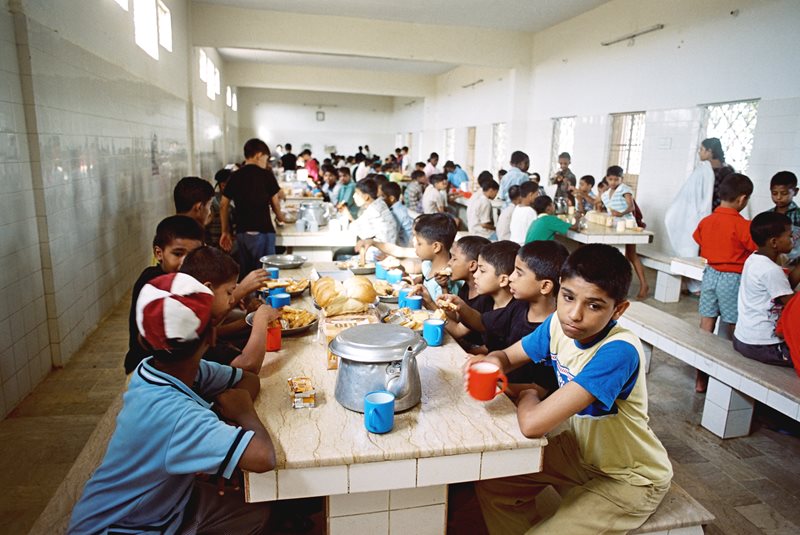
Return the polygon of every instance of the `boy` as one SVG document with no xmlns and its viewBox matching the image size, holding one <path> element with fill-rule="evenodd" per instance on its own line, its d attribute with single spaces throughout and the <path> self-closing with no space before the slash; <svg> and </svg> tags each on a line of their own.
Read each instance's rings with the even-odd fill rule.
<svg viewBox="0 0 800 535">
<path fill-rule="evenodd" d="M 757 247 L 750 235 L 750 223 L 739 214 L 748 203 L 754 185 L 746 175 L 734 173 L 724 179 L 720 187 L 721 204 L 712 214 L 701 220 L 692 237 L 700 245 L 700 256 L 708 260 L 703 275 L 699 307 L 701 317 L 700 326 L 704 331 L 713 332 L 718 316 L 720 319 L 719 336 L 729 340 L 738 317 L 737 304 L 741 274 L 745 261 Z M 698 369 L 695 390 L 701 393 L 706 391 L 708 379 L 708 375 Z"/>
<path fill-rule="evenodd" d="M 595 184 L 595 178 L 591 175 L 584 175 L 579 180 L 577 188 L 572 188 L 571 191 L 575 198 L 577 212 L 584 214 L 594 209 L 597 199 L 592 193 L 592 189 Z"/>
<path fill-rule="evenodd" d="M 496 198 L 499 190 L 499 184 L 491 178 L 482 184 L 481 188 L 483 195 L 473 195 L 468 203 L 467 210 L 467 215 L 468 229 L 471 234 L 484 237 L 490 240 L 495 234 L 495 229 L 492 217 L 492 205 L 491 201 Z"/>
<path fill-rule="evenodd" d="M 536 241 L 527 244 L 520 248 L 514 262 L 514 270 L 509 278 L 509 286 L 513 299 L 503 311 L 494 311 L 481 316 L 479 325 L 473 313 L 459 307 L 459 312 L 465 310 L 464 318 L 478 329 L 490 329 L 504 334 L 507 346 L 511 346 L 536 329 L 556 308 L 556 298 L 558 293 L 560 270 L 569 253 L 562 244 L 552 241 Z M 547 365 L 530 362 L 509 374 L 509 381 L 517 383 L 536 383 L 547 392 L 551 392 L 558 388 L 558 384 L 551 368 Z"/>
<path fill-rule="evenodd" d="M 323 164 L 321 167 L 323 182 L 321 189 L 323 193 L 324 197 L 327 202 L 336 202 L 338 196 L 338 192 L 341 187 L 336 169 L 332 164 Z"/>
<path fill-rule="evenodd" d="M 217 185 L 218 192 L 214 194 L 210 207 L 210 221 L 206 226 L 205 243 L 214 246 L 219 246 L 219 240 L 221 236 L 220 207 L 221 198 L 228 181 L 233 171 L 226 167 L 218 171 L 215 175 L 215 181 Z M 233 208 L 229 209 L 229 219 L 228 224 L 232 229 L 234 223 Z M 238 252 L 237 244 L 234 240 L 230 254 L 235 257 Z"/>
<path fill-rule="evenodd" d="M 216 248 L 204 246 L 190 252 L 186 257 L 179 271 L 189 275 L 210 289 L 214 294 L 212 313 L 212 324 L 216 329 L 216 342 L 204 355 L 204 359 L 240 368 L 255 374 L 259 373 L 265 354 L 266 331 L 269 323 L 280 317 L 280 312 L 264 304 L 260 305 L 255 312 L 252 329 L 249 329 L 247 341 L 242 350 L 225 344 L 221 338 L 232 330 L 228 324 L 223 324 L 237 301 L 235 293 L 239 268 L 235 261 L 227 254 Z"/>
<path fill-rule="evenodd" d="M 447 175 L 447 179 L 454 188 L 466 191 L 469 183 L 469 179 L 465 171 L 458 165 L 452 161 L 448 160 L 444 165 L 443 169 L 445 174 Z"/>
<path fill-rule="evenodd" d="M 153 252 L 158 264 L 147 268 L 142 272 L 133 287 L 131 306 L 129 316 L 129 349 L 125 357 L 124 365 L 126 374 L 130 374 L 143 358 L 149 356 L 149 351 L 139 342 L 139 334 L 136 322 L 136 305 L 139 294 L 146 283 L 161 275 L 178 272 L 187 253 L 203 245 L 204 231 L 197 221 L 189 217 L 181 215 L 166 217 L 158 224 L 153 241 Z"/>
<path fill-rule="evenodd" d="M 451 280 L 446 283 L 444 290 L 437 281 L 437 275 L 446 273 L 450 256 L 449 252 L 454 242 L 457 231 L 451 219 L 446 214 L 424 214 L 415 220 L 414 231 L 415 253 L 421 261 L 421 270 L 423 278 L 422 284 L 415 287 L 411 293 L 422 295 L 426 308 L 433 309 L 437 308 L 434 301 L 445 291 L 452 294 L 457 294 L 463 283 Z"/>
<path fill-rule="evenodd" d="M 356 183 L 356 191 L 354 195 L 354 200 L 359 209 L 359 216 L 351 223 L 351 230 L 362 240 L 370 238 L 376 241 L 393 244 L 397 243 L 398 229 L 397 224 L 385 201 L 379 195 L 378 185 L 374 179 L 366 178 Z"/>
<path fill-rule="evenodd" d="M 412 246 L 413 235 L 413 221 L 405 205 L 400 201 L 401 197 L 401 188 L 399 184 L 395 182 L 389 182 L 382 187 L 382 191 L 384 200 L 388 206 L 397 224 L 398 231 L 396 244 L 402 247 L 408 247 Z"/>
<path fill-rule="evenodd" d="M 358 216 L 358 210 L 353 199 L 355 188 L 355 184 L 352 180 L 350 169 L 346 166 L 342 166 L 338 170 L 340 185 L 337 195 L 334 201 L 340 212 L 346 208 L 353 218 Z"/>
<path fill-rule="evenodd" d="M 521 245 L 524 244 L 526 234 L 531 223 L 537 215 L 532 206 L 533 202 L 539 194 L 539 185 L 531 181 L 527 181 L 520 185 L 520 203 L 514 211 L 511 217 L 510 226 L 510 239 Z"/>
<path fill-rule="evenodd" d="M 779 255 L 788 253 L 792 247 L 792 222 L 786 215 L 773 211 L 769 211 L 757 215 L 750 224 L 751 237 L 758 247 L 757 251 L 748 257 L 744 264 L 738 295 L 738 310 L 739 320 L 736 324 L 733 339 L 733 347 L 745 357 L 769 364 L 784 366 L 792 366 L 789 350 L 785 342 L 775 334 L 776 324 L 783 307 L 793 295 L 792 289 L 800 282 L 800 266 L 795 267 L 788 277 L 777 263 Z"/>
<path fill-rule="evenodd" d="M 521 476 L 481 481 L 476 484 L 476 492 L 490 533 L 569 534 L 624 533 L 639 527 L 655 510 L 668 490 L 672 475 L 672 468 L 665 449 L 648 425 L 644 356 L 639 339 L 615 322 L 630 304 L 626 299 L 632 275 L 628 261 L 615 247 L 599 244 L 582 246 L 571 254 L 562 267 L 557 308 L 535 331 L 507 349 L 471 359 L 467 366 L 482 359 L 494 363 L 507 373 L 530 360 L 549 363 L 556 372 L 560 389 L 542 401 L 535 387 L 519 392 L 517 411 L 520 430 L 527 437 L 541 437 L 566 421 L 570 428 L 548 439 L 542 472 Z M 557 486 L 564 500 L 553 516 L 543 521 L 535 509 L 535 497 L 549 485 Z"/>
<path fill-rule="evenodd" d="M 408 209 L 418 214 L 423 213 L 422 202 L 423 192 L 429 184 L 428 178 L 422 170 L 416 170 L 411 173 L 411 181 L 406 188 L 405 193 L 405 203 Z"/>
<path fill-rule="evenodd" d="M 577 222 L 572 225 L 554 215 L 555 211 L 555 207 L 551 197 L 544 195 L 536 198 L 533 204 L 533 208 L 538 217 L 530 224 L 525 237 L 525 244 L 535 241 L 553 240 L 556 233 L 566 235 L 567 231 L 577 229 Z"/>
<path fill-rule="evenodd" d="M 195 480 L 196 473 L 215 474 L 229 480 L 237 468 L 260 473 L 275 469 L 275 453 L 272 441 L 254 409 L 253 402 L 261 385 L 256 374 L 201 360 L 213 330 L 212 322 L 213 291 L 181 272 L 155 278 L 143 288 L 136 303 L 137 328 L 153 355 L 138 365 L 125 393 L 115 429 L 103 460 L 83 489 L 82 495 L 74 509 L 68 530 L 69 534 L 108 533 L 170 533 L 203 532 L 205 527 L 232 533 L 260 533 L 267 519 L 268 507 L 260 504 L 245 504 L 241 494 L 230 491 L 219 497 L 216 486 Z"/>
<path fill-rule="evenodd" d="M 772 211 L 786 215 L 790 219 L 792 227 L 792 234 L 795 244 L 793 248 L 787 255 L 787 261 L 792 264 L 796 263 L 800 256 L 800 211 L 793 200 L 797 193 L 797 178 L 795 174 L 789 171 L 780 171 L 773 176 L 770 182 L 770 189 L 772 200 L 775 205 Z"/>
<path fill-rule="evenodd" d="M 512 186 L 508 191 L 508 195 L 510 203 L 507 207 L 502 210 L 498 219 L 496 226 L 497 240 L 510 240 L 510 224 L 513 213 L 516 207 L 520 202 L 520 190 L 519 186 Z"/>
<path fill-rule="evenodd" d="M 447 190 L 448 184 L 446 176 L 442 174 L 434 174 L 429 177 L 430 184 L 426 187 L 422 197 L 422 214 L 444 213 L 446 211 L 445 204 L 445 198 L 440 192 Z"/>
<path fill-rule="evenodd" d="M 559 171 L 550 179 L 550 183 L 556 185 L 556 190 L 554 195 L 554 199 L 563 198 L 567 199 L 570 205 L 575 206 L 575 199 L 569 191 L 576 187 L 576 178 L 574 174 L 569 168 L 571 162 L 571 158 L 570 154 L 566 152 L 562 152 L 558 157 Z"/>
<path fill-rule="evenodd" d="M 510 168 L 506 174 L 502 176 L 500 183 L 499 198 L 504 201 L 504 207 L 511 203 L 508 196 L 508 189 L 513 186 L 521 186 L 522 184 L 530 181 L 527 171 L 530 165 L 530 160 L 527 154 L 521 151 L 515 151 L 511 154 L 510 161 Z"/>
<path fill-rule="evenodd" d="M 173 191 L 173 197 L 176 213 L 176 215 L 184 215 L 196 220 L 201 227 L 205 227 L 211 220 L 211 203 L 214 196 L 214 188 L 208 181 L 198 177 L 188 176 L 181 179 L 176 185 Z"/>
</svg>

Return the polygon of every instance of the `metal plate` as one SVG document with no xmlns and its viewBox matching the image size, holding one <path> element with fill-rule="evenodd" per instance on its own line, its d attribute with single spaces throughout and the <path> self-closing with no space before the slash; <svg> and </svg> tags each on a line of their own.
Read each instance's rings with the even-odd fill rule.
<svg viewBox="0 0 800 535">
<path fill-rule="evenodd" d="M 290 329 L 282 329 L 281 332 L 282 336 L 285 335 L 290 335 L 299 334 L 307 331 L 318 324 L 318 318 L 306 325 Z M 255 312 L 251 312 L 246 315 L 245 319 L 246 323 L 252 327 L 252 323 Z"/>
<path fill-rule="evenodd" d="M 283 269 L 293 269 L 301 267 L 307 260 L 306 257 L 299 255 L 268 255 L 260 258 L 260 261 L 264 267 L 277 267 Z"/>
<path fill-rule="evenodd" d="M 355 275 L 366 275 L 371 274 L 375 272 L 375 268 L 374 263 L 373 265 L 356 267 L 350 267 L 349 270 Z"/>
</svg>

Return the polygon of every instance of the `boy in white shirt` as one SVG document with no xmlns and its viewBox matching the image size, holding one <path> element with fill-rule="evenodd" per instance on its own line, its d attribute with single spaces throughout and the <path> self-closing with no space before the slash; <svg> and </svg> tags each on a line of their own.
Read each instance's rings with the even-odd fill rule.
<svg viewBox="0 0 800 535">
<path fill-rule="evenodd" d="M 496 231 L 498 240 L 510 240 L 510 224 L 513 213 L 520 202 L 520 191 L 519 186 L 510 186 L 508 193 L 508 197 L 511 204 L 502 210 L 498 219 L 496 226 Z"/>
<path fill-rule="evenodd" d="M 469 202 L 467 209 L 467 217 L 468 229 L 470 234 L 484 237 L 490 239 L 495 236 L 495 229 L 492 216 L 492 200 L 497 196 L 499 189 L 499 184 L 492 179 L 483 183 L 481 188 L 484 195 L 473 195 Z"/>
<path fill-rule="evenodd" d="M 428 214 L 446 212 L 444 198 L 440 192 L 446 190 L 448 182 L 446 176 L 442 174 L 435 174 L 430 177 L 430 183 L 423 193 L 422 202 L 423 213 Z"/>
<path fill-rule="evenodd" d="M 511 217 L 510 228 L 510 240 L 514 241 L 520 244 L 524 244 L 526 235 L 531 222 L 536 218 L 536 213 L 532 207 L 533 202 L 539 194 L 539 185 L 531 180 L 520 185 L 520 202 L 514 211 Z"/>
<path fill-rule="evenodd" d="M 734 332 L 733 347 L 744 356 L 764 363 L 788 367 L 792 366 L 789 349 L 784 341 L 775 334 L 775 328 L 783 306 L 793 295 L 793 289 L 800 281 L 800 266 L 796 266 L 787 276 L 776 262 L 779 255 L 792 251 L 792 222 L 786 215 L 775 212 L 765 212 L 756 216 L 751 222 L 750 233 L 758 248 L 744 263 L 738 295 L 738 319 Z"/>
</svg>

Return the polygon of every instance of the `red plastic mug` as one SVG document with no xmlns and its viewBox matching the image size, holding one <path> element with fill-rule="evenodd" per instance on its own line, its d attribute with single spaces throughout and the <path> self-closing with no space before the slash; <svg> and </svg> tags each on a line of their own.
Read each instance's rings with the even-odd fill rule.
<svg viewBox="0 0 800 535">
<path fill-rule="evenodd" d="M 281 348 L 281 329 L 280 325 L 275 327 L 270 327 L 267 329 L 266 342 L 266 351 L 271 352 L 279 351 Z"/>
<path fill-rule="evenodd" d="M 508 380 L 498 366 L 490 362 L 478 362 L 470 366 L 468 374 L 468 393 L 475 399 L 481 401 L 488 401 L 494 399 L 495 396 L 506 391 L 508 384 Z M 502 385 L 498 391 L 498 380 L 502 382 Z"/>
</svg>

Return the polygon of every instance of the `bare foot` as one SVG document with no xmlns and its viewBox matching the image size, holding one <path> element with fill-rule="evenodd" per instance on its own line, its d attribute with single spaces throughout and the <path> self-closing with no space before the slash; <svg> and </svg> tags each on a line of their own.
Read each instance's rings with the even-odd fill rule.
<svg viewBox="0 0 800 535">
<path fill-rule="evenodd" d="M 697 370 L 696 374 L 695 391 L 698 393 L 705 393 L 707 389 L 709 376 L 705 373 L 701 371 Z"/>
<path fill-rule="evenodd" d="M 636 296 L 637 301 L 638 300 L 642 300 L 647 298 L 649 291 L 649 286 L 644 286 L 642 287 L 641 287 L 639 292 Z"/>
</svg>

